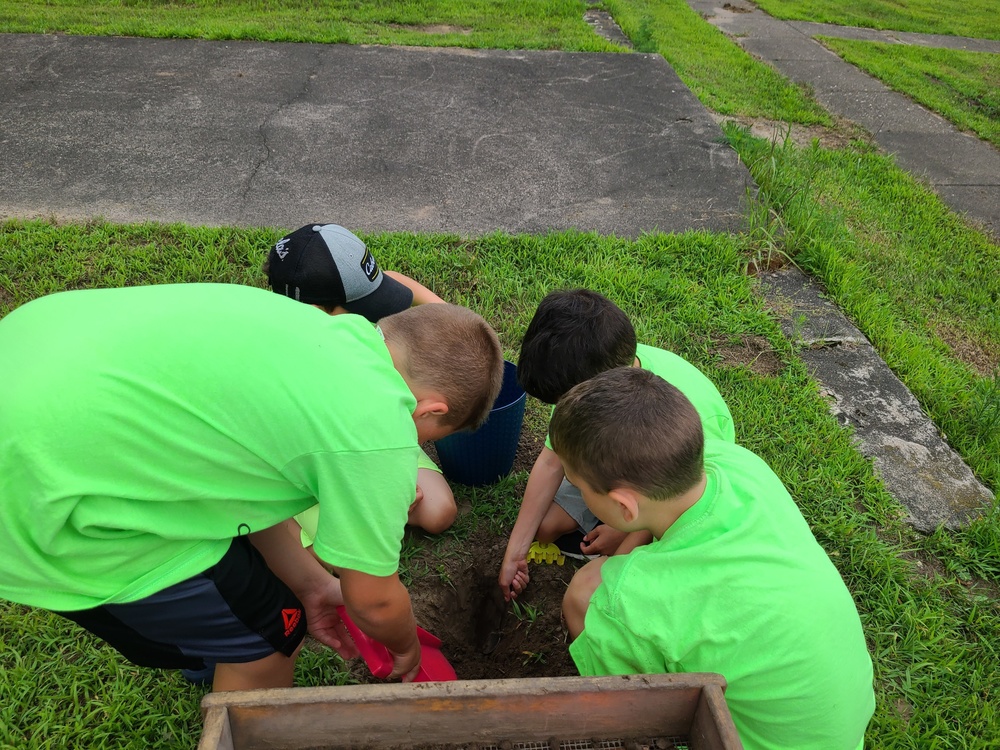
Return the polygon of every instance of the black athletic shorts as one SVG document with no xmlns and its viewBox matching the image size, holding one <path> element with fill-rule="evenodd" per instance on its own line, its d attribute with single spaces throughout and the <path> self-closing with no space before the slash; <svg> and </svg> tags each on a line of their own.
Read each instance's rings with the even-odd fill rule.
<svg viewBox="0 0 1000 750">
<path fill-rule="evenodd" d="M 121 604 L 106 604 L 89 610 L 58 612 L 104 640 L 135 664 L 150 667 L 197 670 L 216 663 L 241 663 L 255 661 L 277 652 L 290 656 L 302 641 L 306 631 L 306 619 L 303 607 L 291 590 L 268 568 L 263 558 L 246 537 L 237 537 L 219 563 L 199 574 L 139 601 Z"/>
</svg>

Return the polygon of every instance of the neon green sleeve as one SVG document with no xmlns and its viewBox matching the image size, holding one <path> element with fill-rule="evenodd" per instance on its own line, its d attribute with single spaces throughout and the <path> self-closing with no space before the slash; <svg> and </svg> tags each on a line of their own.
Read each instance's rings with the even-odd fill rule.
<svg viewBox="0 0 1000 750">
<path fill-rule="evenodd" d="M 371 575 L 386 576 L 396 572 L 407 515 L 416 488 L 417 446 L 403 448 L 353 452 L 322 452 L 299 457 L 284 468 L 283 473 L 317 498 L 318 515 L 313 546 L 317 555 L 333 566 L 357 570 Z"/>
<path fill-rule="evenodd" d="M 648 640 L 637 634 L 609 612 L 609 592 L 606 586 L 602 585 L 595 591 L 586 615 L 584 630 L 570 646 L 570 654 L 582 676 L 676 672 L 676 666 L 667 663 L 661 650 Z"/>
</svg>

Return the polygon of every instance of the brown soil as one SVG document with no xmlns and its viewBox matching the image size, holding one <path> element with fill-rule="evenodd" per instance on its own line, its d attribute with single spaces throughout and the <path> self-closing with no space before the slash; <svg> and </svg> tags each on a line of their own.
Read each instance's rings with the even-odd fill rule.
<svg viewBox="0 0 1000 750">
<path fill-rule="evenodd" d="M 566 632 L 561 621 L 562 595 L 577 565 L 570 559 L 564 565 L 530 563 L 531 580 L 527 589 L 517 600 L 517 606 L 504 602 L 496 578 L 506 545 L 506 537 L 493 534 L 488 528 L 481 528 L 463 543 L 452 542 L 435 546 L 433 552 L 435 574 L 412 581 L 410 592 L 418 622 L 443 640 L 443 650 L 461 679 L 484 679 L 565 676 L 578 674 L 568 653 Z"/>
<path fill-rule="evenodd" d="M 567 676 L 578 674 L 568 653 L 566 632 L 561 621 L 561 603 L 563 593 L 579 562 L 567 559 L 562 567 L 556 564 L 530 564 L 530 585 L 517 601 L 520 610 L 504 601 L 496 578 L 506 545 L 506 536 L 497 534 L 484 525 L 464 541 L 426 537 L 422 553 L 410 561 L 410 569 L 424 571 L 409 584 L 409 591 L 418 624 L 442 640 L 442 651 L 454 668 L 459 679 L 488 679 Z M 372 676 L 361 659 L 351 663 L 351 674 L 359 683 L 372 684 L 382 682 Z"/>
<path fill-rule="evenodd" d="M 943 324 L 936 327 L 936 333 L 949 347 L 956 358 L 970 366 L 983 376 L 988 377 L 1000 370 L 1000 350 L 990 348 L 957 328 Z"/>
<path fill-rule="evenodd" d="M 433 538 L 418 531 L 407 533 L 422 545 L 422 551 L 408 563 L 414 578 L 408 587 L 418 624 L 442 640 L 442 652 L 450 661 L 459 679 L 487 679 L 570 676 L 578 674 L 568 653 L 567 633 L 561 622 L 561 598 L 573 574 L 582 563 L 567 558 L 563 565 L 530 563 L 530 585 L 517 601 L 520 610 L 504 602 L 497 579 L 507 540 L 505 530 L 492 528 L 488 520 L 480 520 L 478 528 L 462 542 L 448 535 Z M 529 471 L 544 443 L 544 434 L 536 434 L 526 424 L 520 438 L 513 473 Z M 351 665 L 352 676 L 360 683 L 378 683 L 359 659 Z M 456 486 L 462 513 L 472 512 L 461 488 Z M 513 490 L 519 498 L 525 489 L 523 480 Z M 432 443 L 421 446 L 436 460 Z"/>
<path fill-rule="evenodd" d="M 856 141 L 871 142 L 871 136 L 856 125 L 843 118 L 834 117 L 834 127 L 819 125 L 804 125 L 761 118 L 712 114 L 713 119 L 720 124 L 733 121 L 749 129 L 752 135 L 778 143 L 783 143 L 786 138 L 799 147 L 809 147 L 815 138 L 822 147 L 833 149 L 846 148 Z"/>
<path fill-rule="evenodd" d="M 713 348 L 720 358 L 720 367 L 745 367 L 756 374 L 767 377 L 777 376 L 782 371 L 784 366 L 780 358 L 766 338 L 755 335 L 743 335 L 738 342 L 715 342 Z"/>
</svg>

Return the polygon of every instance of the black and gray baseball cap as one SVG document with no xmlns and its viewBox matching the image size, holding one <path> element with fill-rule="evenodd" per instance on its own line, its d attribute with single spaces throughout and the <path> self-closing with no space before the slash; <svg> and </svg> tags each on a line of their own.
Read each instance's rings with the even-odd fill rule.
<svg viewBox="0 0 1000 750">
<path fill-rule="evenodd" d="M 383 273 L 372 254 L 358 237 L 344 227 L 334 224 L 309 224 L 285 236 L 271 249 L 268 260 L 268 278 L 273 291 L 306 303 L 328 306 L 341 306 L 350 312 L 362 315 L 373 322 L 408 308 L 412 303 L 412 291 Z"/>
</svg>

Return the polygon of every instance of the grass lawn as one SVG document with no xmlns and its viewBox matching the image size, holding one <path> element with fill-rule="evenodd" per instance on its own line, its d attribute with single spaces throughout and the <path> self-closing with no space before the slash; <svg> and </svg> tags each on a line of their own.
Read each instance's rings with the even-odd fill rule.
<svg viewBox="0 0 1000 750">
<path fill-rule="evenodd" d="M 84 0 L 57 0 L 53 2 L 9 0 L 0 7 L 0 29 L 7 32 L 48 33 L 175 38 L 246 39 L 269 41 L 536 49 L 558 49 L 588 51 L 612 51 L 621 49 L 597 36 L 583 20 L 581 0 L 550 0 L 542 4 L 525 0 L 411 0 L 407 2 L 361 3 L 344 0 L 260 2 L 233 0 L 164 3 L 153 0 L 88 2 Z"/>
<path fill-rule="evenodd" d="M 878 78 L 890 87 L 910 97 L 926 107 L 940 114 L 961 129 L 972 132 L 1000 148 L 1000 54 L 976 52 L 820 37 L 821 42 L 845 60 Z"/>
<path fill-rule="evenodd" d="M 996 244 L 949 212 L 936 197 L 861 140 L 839 148 L 767 143 L 732 125 L 726 133 L 761 187 L 749 233 L 737 236 L 712 234 L 652 235 L 633 241 L 571 233 L 539 237 L 492 235 L 481 238 L 396 234 L 366 236 L 381 263 L 417 277 L 447 299 L 467 304 L 491 319 L 511 357 L 534 307 L 546 291 L 564 285 L 589 285 L 611 296 L 632 316 L 642 341 L 672 349 L 701 367 L 718 385 L 736 417 L 738 439 L 768 460 L 786 483 L 858 601 L 876 670 L 877 709 L 868 736 L 868 748 L 988 748 L 1000 745 L 1000 719 L 995 694 L 1000 678 L 1000 517 L 991 516 L 958 533 L 916 534 L 898 521 L 898 509 L 826 408 L 826 403 L 755 294 L 746 266 L 763 253 L 783 253 L 825 283 L 830 296 L 867 335 L 983 481 L 1000 489 L 1000 253 Z M 7 3 L 0 11 L 0 29 L 205 36 L 270 38 L 339 41 L 389 41 L 393 43 L 609 50 L 582 22 L 583 2 L 546 3 L 291 4 Z M 199 730 L 198 701 L 202 693 L 174 674 L 137 670 L 47 613 L 0 604 L 0 747 L 193 747 Z M 37 296 L 69 288 L 197 281 L 261 284 L 262 253 L 287 228 L 251 230 L 7 221 L 0 225 L 0 315 Z M 604 0 L 638 48 L 663 54 L 702 101 L 721 114 L 805 124 L 833 125 L 813 100 L 701 20 L 682 0 Z M 938 7 L 936 24 L 938 34 L 958 21 L 971 27 L 950 32 L 999 39 L 991 2 L 970 0 L 947 12 L 948 3 L 907 2 L 908 15 Z M 774 374 L 726 365 L 721 353 L 745 335 L 761 336 L 782 366 Z M 298 674 L 299 684 L 333 684 L 348 678 L 335 659 L 307 652 Z M 477 497 L 508 523 L 517 506 L 506 485 Z M 829 6 L 862 17 L 889 4 L 852 2 Z M 818 13 L 819 3 L 795 4 Z"/>
<path fill-rule="evenodd" d="M 994 0 L 858 0 L 846 2 L 842 0 L 754 0 L 758 6 L 771 15 L 783 19 L 821 22 L 878 29 L 952 35 L 989 39 L 1000 39 L 1000 20 Z"/>
<path fill-rule="evenodd" d="M 472 240 L 446 236 L 389 234 L 365 236 L 382 264 L 421 278 L 444 298 L 472 306 L 493 322 L 510 357 L 537 302 L 551 288 L 576 284 L 600 289 L 618 301 L 635 322 L 641 340 L 672 349 L 702 368 L 717 384 L 734 412 L 739 440 L 769 461 L 786 483 L 821 542 L 838 565 L 857 600 L 876 665 L 878 709 L 869 734 L 870 747 L 923 748 L 932 737 L 953 741 L 983 738 L 964 746 L 985 748 L 1000 740 L 1000 727 L 989 694 L 1000 675 L 1000 610 L 985 581 L 952 569 L 948 557 L 896 520 L 898 509 L 827 409 L 824 400 L 756 295 L 754 282 L 743 270 L 759 249 L 748 238 L 714 234 L 652 235 L 633 241 L 572 232 L 541 237 L 494 235 Z M 192 747 L 199 729 L 197 703 L 204 690 L 187 686 L 177 674 L 136 669 L 48 613 L 7 605 L 0 608 L 0 746 L 22 748 L 75 746 L 122 747 L 122 737 L 131 737 L 130 747 Z M 48 223 L 8 221 L 0 226 L 0 267 L 14 272 L 2 281 L 2 314 L 36 296 L 61 289 L 141 283 L 208 281 L 261 284 L 259 265 L 267 247 L 281 234 L 279 230 L 198 229 L 181 226 L 52 225 Z M 728 366 L 722 353 L 746 334 L 764 338 L 779 367 L 765 375 L 747 366 Z M 298 673 L 300 684 L 337 683 L 347 679 L 336 658 L 310 652 Z M 480 493 L 476 501 L 510 524 L 518 499 L 503 485 Z M 969 552 L 977 574 L 990 565 L 972 548 Z"/>
<path fill-rule="evenodd" d="M 831 117 L 809 96 L 770 67 L 749 56 L 717 29 L 707 23 L 682 0 L 603 0 L 605 5 L 639 51 L 660 53 L 708 108 L 725 115 L 739 115 L 806 124 L 832 125 Z"/>
</svg>

